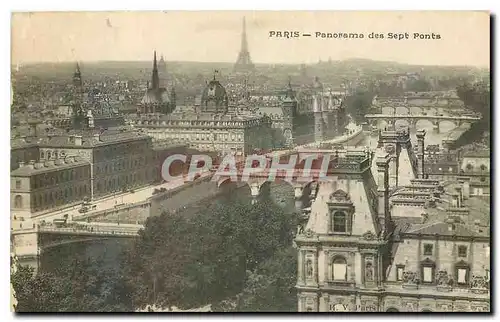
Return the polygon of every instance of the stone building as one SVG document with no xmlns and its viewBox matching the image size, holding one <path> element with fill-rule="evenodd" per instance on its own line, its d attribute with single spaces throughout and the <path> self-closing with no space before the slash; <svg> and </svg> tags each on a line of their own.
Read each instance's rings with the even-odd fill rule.
<svg viewBox="0 0 500 322">
<path fill-rule="evenodd" d="M 230 150 L 242 154 L 251 153 L 254 149 L 272 147 L 272 138 L 271 123 L 268 117 L 257 115 L 247 111 L 240 111 L 229 105 L 228 97 L 225 89 L 215 76 L 203 91 L 199 102 L 192 106 L 178 106 L 174 112 L 167 114 L 158 113 L 147 115 L 129 115 L 128 119 L 135 127 L 141 129 L 156 140 L 169 140 L 185 144 L 201 151 L 219 151 Z"/>
<path fill-rule="evenodd" d="M 273 128 L 276 129 L 276 136 L 281 138 L 285 146 L 300 145 L 313 142 L 319 142 L 332 139 L 343 134 L 348 121 L 342 97 L 332 92 L 325 93 L 321 84 L 316 77 L 314 86 L 306 91 L 297 93 L 294 91 L 290 82 L 278 107 L 265 107 L 259 108 L 259 115 L 265 115 L 271 118 Z"/>
<path fill-rule="evenodd" d="M 391 143 L 387 137 L 380 139 L 382 147 L 396 143 L 393 149 L 387 149 L 385 155 L 378 151 L 370 155 L 347 156 L 336 164 L 330 181 L 318 183 L 309 207 L 303 210 L 308 219 L 307 223 L 296 237 L 298 252 L 298 312 L 378 311 L 383 312 L 439 312 L 489 311 L 490 245 L 489 229 L 490 221 L 489 203 L 471 196 L 466 181 L 442 186 L 439 181 L 425 178 L 425 173 L 418 173 L 419 177 L 405 182 L 394 180 L 398 170 L 391 169 L 391 162 L 400 167 L 402 162 L 408 163 L 405 167 L 415 170 L 413 157 L 395 159 L 401 149 L 396 145 L 404 143 L 399 139 Z M 423 136 L 419 135 L 419 149 L 423 151 Z M 411 146 L 407 146 L 407 151 L 412 151 Z"/>
<path fill-rule="evenodd" d="M 69 204 L 81 202 L 84 198 L 90 194 L 91 188 L 91 170 L 89 161 L 81 158 L 69 156 L 60 159 L 37 162 L 33 160 L 28 163 L 20 162 L 18 168 L 11 172 L 11 209 L 18 214 L 24 213 L 28 214 Z"/>
<path fill-rule="evenodd" d="M 151 79 L 150 84 L 149 81 L 144 95 L 140 103 L 137 108 L 137 114 L 162 113 L 166 114 L 171 112 L 175 109 L 176 105 L 175 92 L 171 93 L 165 87 L 161 87 L 157 61 L 156 54 L 156 50 L 154 53 L 153 67 Z M 165 63 L 162 56 L 162 62 L 161 66 L 162 70 L 166 70 Z M 165 80 L 162 81 L 165 83 Z"/>
</svg>

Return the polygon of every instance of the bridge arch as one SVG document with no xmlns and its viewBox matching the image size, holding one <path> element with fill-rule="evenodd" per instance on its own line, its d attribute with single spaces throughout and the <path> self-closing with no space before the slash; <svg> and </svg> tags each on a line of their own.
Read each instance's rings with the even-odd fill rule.
<svg viewBox="0 0 500 322">
<path fill-rule="evenodd" d="M 410 109 L 408 107 L 402 106 L 399 106 L 395 107 L 395 114 L 398 115 L 410 115 Z"/>
<path fill-rule="evenodd" d="M 460 121 L 442 120 L 440 121 L 439 122 L 439 127 L 441 132 L 447 132 L 447 131 L 455 129 L 455 128 L 459 127 Z"/>
<path fill-rule="evenodd" d="M 417 129 L 419 129 L 423 127 L 425 128 L 432 129 L 433 125 L 433 122 L 431 120 L 427 119 L 420 119 L 416 120 L 416 125 Z"/>
<path fill-rule="evenodd" d="M 423 107 L 419 106 L 411 106 L 410 108 L 409 106 L 409 111 L 411 115 L 422 115 L 424 111 L 425 112 Z"/>
<path fill-rule="evenodd" d="M 398 309 L 393 307 L 389 307 L 386 311 L 387 312 L 399 312 L 399 310 Z"/>
</svg>

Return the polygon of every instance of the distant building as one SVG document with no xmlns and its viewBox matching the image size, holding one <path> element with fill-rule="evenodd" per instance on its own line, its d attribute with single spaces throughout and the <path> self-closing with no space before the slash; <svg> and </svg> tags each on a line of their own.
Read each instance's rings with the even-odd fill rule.
<svg viewBox="0 0 500 322">
<path fill-rule="evenodd" d="M 151 83 L 149 83 L 144 95 L 137 109 L 137 114 L 158 113 L 162 113 L 167 114 L 173 111 L 176 105 L 174 92 L 171 96 L 168 90 L 164 87 L 160 87 L 160 81 L 156 57 L 156 51 L 154 52 L 153 69 L 152 74 Z"/>
<path fill-rule="evenodd" d="M 144 115 L 129 115 L 128 120 L 137 128 L 141 129 L 156 140 L 171 140 L 175 142 L 183 143 L 202 151 L 219 151 L 230 150 L 236 153 L 244 154 L 252 152 L 255 148 L 272 148 L 272 139 L 271 122 L 268 117 L 256 115 L 247 111 L 241 111 L 233 106 L 229 106 L 229 99 L 225 89 L 215 77 L 207 85 L 203 91 L 199 101 L 195 102 L 194 106 L 178 106 L 174 112 L 167 114 L 159 113 Z"/>
</svg>

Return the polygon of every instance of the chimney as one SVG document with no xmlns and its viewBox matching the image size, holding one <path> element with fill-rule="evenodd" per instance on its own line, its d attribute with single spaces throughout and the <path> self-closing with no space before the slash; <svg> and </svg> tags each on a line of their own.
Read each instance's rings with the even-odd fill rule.
<svg viewBox="0 0 500 322">
<path fill-rule="evenodd" d="M 18 165 L 19 163 L 19 168 L 23 168 L 25 166 L 25 162 L 23 161 L 19 161 Z"/>
<path fill-rule="evenodd" d="M 98 141 L 100 141 L 100 134 L 99 133 L 95 133 L 94 135 L 94 139 Z M 121 128 L 120 131 L 121 132 L 123 132 Z"/>
<path fill-rule="evenodd" d="M 75 135 L 74 138 L 74 142 L 76 146 L 81 146 L 83 142 L 82 136 L 78 135 Z"/>
<path fill-rule="evenodd" d="M 466 200 L 470 198 L 470 178 L 468 177 L 458 177 L 458 182 L 461 184 L 462 188 L 462 196 L 463 200 Z"/>
<path fill-rule="evenodd" d="M 418 153 L 417 151 L 419 158 L 420 156 L 419 173 L 419 177 L 423 179 L 425 179 L 425 148 L 424 139 L 426 134 L 425 130 L 419 130 L 416 135 L 418 144 L 417 142 L 418 148 L 417 146 Z"/>
<path fill-rule="evenodd" d="M 421 223 L 423 224 L 427 222 L 428 218 L 428 214 L 425 212 L 424 211 L 421 215 Z"/>
<path fill-rule="evenodd" d="M 476 232 L 480 233 L 482 232 L 481 227 L 481 223 L 479 219 L 475 219 L 477 220 L 474 220 L 474 227 Z"/>
<path fill-rule="evenodd" d="M 28 166 L 30 169 L 34 169 L 34 166 L 36 162 L 35 160 L 30 160 Z"/>
<path fill-rule="evenodd" d="M 389 165 L 390 157 L 388 153 L 384 156 L 378 158 L 376 162 L 377 166 L 378 178 L 378 217 L 381 227 L 384 231 L 384 234 L 389 232 L 391 227 L 391 220 L 389 204 Z"/>
<path fill-rule="evenodd" d="M 455 189 L 458 196 L 457 201 L 457 207 L 459 208 L 463 207 L 463 195 L 461 187 L 456 187 Z"/>
</svg>

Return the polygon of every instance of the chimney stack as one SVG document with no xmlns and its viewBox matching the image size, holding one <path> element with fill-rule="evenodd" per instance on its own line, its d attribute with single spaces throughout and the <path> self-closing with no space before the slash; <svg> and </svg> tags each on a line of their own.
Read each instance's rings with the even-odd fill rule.
<svg viewBox="0 0 500 322">
<path fill-rule="evenodd" d="M 25 162 L 23 161 L 19 161 L 18 165 L 19 163 L 19 168 L 21 168 L 25 166 Z"/>
<path fill-rule="evenodd" d="M 424 211 L 421 215 L 421 223 L 423 224 L 427 222 L 428 218 L 428 214 L 425 212 Z"/>
<path fill-rule="evenodd" d="M 463 200 L 466 200 L 470 198 L 470 177 L 458 177 L 458 182 L 461 184 L 462 188 L 462 194 Z"/>
<path fill-rule="evenodd" d="M 76 146 L 81 146 L 83 142 L 82 136 L 78 135 L 75 135 L 74 138 L 74 142 Z"/>
<path fill-rule="evenodd" d="M 36 162 L 35 160 L 30 160 L 28 166 L 30 169 L 34 169 L 34 166 Z"/>
<path fill-rule="evenodd" d="M 422 180 L 426 178 L 425 171 L 425 148 L 424 139 L 426 134 L 425 130 L 418 130 L 416 136 L 417 136 L 418 154 L 420 158 L 419 172 L 419 176 Z"/>
<path fill-rule="evenodd" d="M 377 166 L 378 178 L 378 217 L 380 225 L 384 232 L 384 234 L 389 232 L 391 227 L 391 222 L 389 198 L 389 167 L 390 157 L 388 153 L 385 156 L 377 158 L 376 162 Z"/>
<path fill-rule="evenodd" d="M 457 203 L 457 207 L 460 208 L 463 206 L 463 200 L 462 191 L 461 187 L 456 187 L 455 189 L 458 196 Z"/>
</svg>

